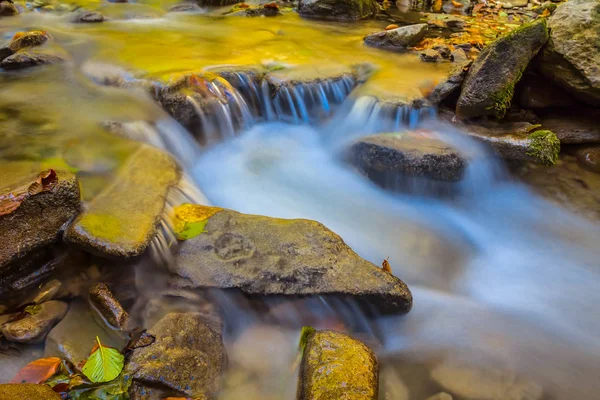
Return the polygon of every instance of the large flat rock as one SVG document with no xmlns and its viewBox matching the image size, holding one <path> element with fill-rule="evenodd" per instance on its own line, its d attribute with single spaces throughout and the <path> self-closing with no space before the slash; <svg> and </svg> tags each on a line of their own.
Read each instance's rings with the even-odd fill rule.
<svg viewBox="0 0 600 400">
<path fill-rule="evenodd" d="M 171 284 L 178 287 L 202 288 L 237 289 L 248 295 L 273 296 L 297 296 L 324 295 L 347 296 L 359 301 L 371 303 L 378 311 L 385 313 L 408 312 L 412 305 L 412 296 L 406 284 L 389 273 L 359 257 L 339 236 L 316 221 L 300 219 L 290 220 L 243 214 L 229 210 L 222 210 L 209 218 L 202 234 L 182 242 L 175 262 L 169 266 L 173 276 Z"/>
<path fill-rule="evenodd" d="M 116 258 L 129 258 L 141 255 L 148 246 L 154 235 L 163 210 L 168 189 L 179 181 L 180 171 L 174 160 L 168 155 L 157 149 L 144 145 L 132 154 L 110 185 L 91 201 L 87 209 L 71 224 L 66 232 L 65 241 L 79 245 L 91 252 L 102 256 Z"/>
<path fill-rule="evenodd" d="M 62 397 L 52 390 L 49 386 L 41 384 L 35 384 L 24 383 L 20 384 L 0 384 L 0 399 L 5 400 L 60 400 Z"/>
</svg>

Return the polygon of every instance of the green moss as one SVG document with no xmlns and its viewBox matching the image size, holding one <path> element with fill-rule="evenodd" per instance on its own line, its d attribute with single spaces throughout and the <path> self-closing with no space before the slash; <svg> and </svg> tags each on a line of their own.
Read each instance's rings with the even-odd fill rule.
<svg viewBox="0 0 600 400">
<path fill-rule="evenodd" d="M 530 141 L 527 152 L 526 154 L 532 157 L 544 165 L 552 165 L 556 163 L 560 150 L 560 141 L 554 133 L 548 130 L 540 130 L 532 133 L 528 136 Z"/>
<path fill-rule="evenodd" d="M 299 342 L 299 350 L 302 354 L 303 353 L 308 341 L 308 337 L 316 331 L 313 327 L 309 326 L 303 326 L 301 332 Z"/>
</svg>

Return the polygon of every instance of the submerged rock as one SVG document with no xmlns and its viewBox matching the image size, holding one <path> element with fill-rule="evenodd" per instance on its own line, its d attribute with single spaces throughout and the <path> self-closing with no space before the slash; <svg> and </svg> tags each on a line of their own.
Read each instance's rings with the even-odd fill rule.
<svg viewBox="0 0 600 400">
<path fill-rule="evenodd" d="M 538 52 L 549 38 L 545 19 L 540 19 L 522 26 L 518 28 L 489 45 L 482 51 L 471 67 L 463 85 L 456 109 L 456 115 L 463 119 L 481 116 L 493 115 L 501 119 L 510 105 L 514 94 L 514 88 L 530 61 Z"/>
<path fill-rule="evenodd" d="M 17 34 L 9 43 L 0 49 L 0 61 L 13 54 L 25 48 L 39 46 L 46 42 L 49 38 L 49 36 L 46 32 L 40 31 L 31 31 Z"/>
<path fill-rule="evenodd" d="M 61 400 L 61 396 L 50 388 L 48 385 L 40 384 L 21 383 L 19 384 L 0 384 L 0 399 L 5 400 Z"/>
<path fill-rule="evenodd" d="M 129 316 L 117 299 L 113 295 L 106 284 L 102 283 L 98 283 L 91 288 L 89 294 L 90 302 L 104 320 L 112 327 L 118 329 L 125 329 L 129 321 Z"/>
<path fill-rule="evenodd" d="M 62 57 L 52 54 L 44 52 L 24 50 L 14 54 L 6 58 L 0 63 L 0 67 L 7 70 L 14 70 L 27 68 L 37 66 L 55 64 L 61 63 L 65 61 Z"/>
<path fill-rule="evenodd" d="M 18 162 L 0 163 L 0 244 L 0 275 L 9 269 L 9 265 L 33 252 L 58 241 L 61 227 L 78 212 L 80 204 L 80 196 L 79 187 L 76 177 L 72 174 L 67 172 L 50 170 L 39 173 L 33 171 L 35 167 L 34 163 Z"/>
<path fill-rule="evenodd" d="M 444 181 L 457 181 L 461 179 L 468 162 L 458 151 L 449 145 L 437 139 L 415 132 L 407 133 L 393 133 L 372 135 L 360 139 L 351 146 L 348 151 L 348 161 L 362 171 L 369 175 L 380 174 L 400 174 L 415 177 L 422 177 Z"/>
<path fill-rule="evenodd" d="M 213 399 L 219 389 L 221 377 L 225 369 L 227 361 L 219 322 L 200 313 L 180 313 L 172 312 L 163 317 L 147 333 L 156 339 L 151 345 L 134 349 L 124 371 L 132 377 L 133 383 L 130 392 L 131 399 L 152 399 L 170 396 L 181 396 L 208 399 Z"/>
<path fill-rule="evenodd" d="M 21 343 L 42 343 L 50 330 L 63 318 L 66 313 L 68 308 L 68 304 L 60 301 L 49 301 L 39 305 L 30 307 L 30 311 L 24 312 L 28 315 L 21 319 L 3 324 L 0 330 L 3 336 L 9 341 Z"/>
<path fill-rule="evenodd" d="M 153 238 L 164 207 L 166 195 L 170 187 L 178 182 L 180 175 L 179 168 L 170 156 L 155 148 L 143 145 L 129 158 L 112 183 L 91 201 L 88 208 L 70 225 L 65 234 L 66 241 L 80 245 L 86 250 L 103 256 L 115 258 L 129 258 L 141 255 Z"/>
<path fill-rule="evenodd" d="M 76 16 L 76 17 L 73 22 L 86 23 L 96 23 L 103 22 L 105 19 L 104 15 L 101 12 L 97 11 L 84 11 L 84 12 Z"/>
<path fill-rule="evenodd" d="M 412 296 L 406 285 L 399 279 L 378 267 L 362 259 L 347 246 L 340 237 L 316 221 L 298 219 L 290 220 L 243 214 L 228 210 L 222 210 L 210 217 L 202 234 L 182 242 L 175 262 L 168 266 L 174 275 L 171 282 L 175 287 L 237 289 L 245 294 L 260 296 L 317 296 L 328 295 L 349 297 L 361 303 L 369 303 L 382 313 L 408 312 L 412 305 Z M 200 210 L 206 207 L 196 205 Z"/>
<path fill-rule="evenodd" d="M 382 31 L 367 35 L 364 39 L 365 44 L 369 46 L 382 48 L 390 50 L 405 50 L 407 47 L 412 46 L 422 40 L 426 33 L 428 28 L 428 24 L 415 24 Z"/>
<path fill-rule="evenodd" d="M 589 147 L 585 147 L 578 149 L 575 153 L 577 159 L 583 167 L 591 171 L 600 173 L 600 146 L 591 146 Z"/>
<path fill-rule="evenodd" d="M 308 337 L 301 364 L 298 400 L 310 400 L 314 399 L 329 400 L 343 399 L 348 400 L 375 400 L 378 396 L 378 382 L 379 374 L 377 358 L 371 349 L 361 342 L 345 334 L 331 331 L 317 331 Z"/>
<path fill-rule="evenodd" d="M 332 20 L 359 20 L 374 17 L 378 11 L 378 3 L 374 0 L 300 0 L 297 9 L 300 16 L 310 18 Z"/>
<path fill-rule="evenodd" d="M 550 30 L 550 39 L 541 56 L 540 68 L 543 74 L 555 81 L 581 100 L 592 105 L 600 106 L 600 46 L 600 5 L 597 0 L 572 0 L 558 6 L 548 23 Z"/>
<path fill-rule="evenodd" d="M 170 8 L 168 12 L 201 12 L 202 8 L 196 3 L 187 2 L 183 2 L 175 5 Z"/>
</svg>

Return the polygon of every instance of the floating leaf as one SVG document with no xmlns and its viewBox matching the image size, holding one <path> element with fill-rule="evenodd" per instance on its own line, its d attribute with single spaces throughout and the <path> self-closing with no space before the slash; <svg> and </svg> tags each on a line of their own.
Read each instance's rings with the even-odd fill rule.
<svg viewBox="0 0 600 400">
<path fill-rule="evenodd" d="M 204 229 L 210 217 L 223 209 L 221 208 L 190 204 L 184 204 L 175 208 L 173 222 L 175 234 L 179 240 L 184 240 L 192 238 L 204 232 Z"/>
<path fill-rule="evenodd" d="M 29 383 L 40 384 L 45 382 L 56 373 L 61 363 L 61 359 L 56 357 L 49 357 L 36 360 L 31 362 L 21 369 L 10 383 Z"/>
<path fill-rule="evenodd" d="M 124 365 L 124 356 L 117 350 L 113 348 L 102 346 L 98 337 L 96 337 L 97 347 L 92 352 L 85 364 L 82 370 L 83 374 L 92 382 L 96 383 L 113 381 L 121 372 Z"/>
</svg>

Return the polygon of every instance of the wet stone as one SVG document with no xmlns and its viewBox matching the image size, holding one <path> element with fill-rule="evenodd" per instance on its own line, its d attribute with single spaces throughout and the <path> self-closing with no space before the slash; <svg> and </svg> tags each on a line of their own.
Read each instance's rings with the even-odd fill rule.
<svg viewBox="0 0 600 400">
<path fill-rule="evenodd" d="M 0 63 L 0 67 L 7 70 L 17 70 L 36 66 L 56 64 L 61 63 L 65 61 L 62 57 L 44 52 L 32 51 L 25 50 L 14 54 L 6 58 Z"/>
<path fill-rule="evenodd" d="M 569 110 L 563 113 L 553 112 L 546 117 L 542 118 L 542 125 L 544 129 L 552 130 L 563 144 L 600 144 L 600 126 L 598 122 L 600 119 L 600 110 L 582 109 L 578 111 Z"/>
<path fill-rule="evenodd" d="M 424 38 L 428 28 L 427 24 L 415 24 L 374 33 L 367 36 L 364 39 L 365 44 L 372 47 L 376 47 L 391 50 L 404 50 L 408 47 L 414 45 Z"/>
<path fill-rule="evenodd" d="M 86 23 L 97 23 L 102 22 L 105 20 L 104 16 L 101 12 L 95 11 L 86 11 L 76 16 L 73 22 Z"/>
<path fill-rule="evenodd" d="M 300 16 L 308 18 L 348 21 L 364 19 L 374 17 L 378 11 L 378 3 L 374 0 L 300 0 L 297 9 Z"/>
<path fill-rule="evenodd" d="M 378 380 L 379 374 L 377 358 L 371 349 L 361 342 L 345 334 L 331 331 L 319 331 L 310 335 L 302 358 L 298 399 L 303 400 L 319 399 L 324 400 L 335 400 L 339 399 L 354 400 L 375 400 L 378 396 Z"/>
<path fill-rule="evenodd" d="M 186 2 L 184 3 L 176 4 L 169 9 L 169 12 L 200 12 L 203 10 L 202 9 L 199 5 L 195 3 Z"/>
<path fill-rule="evenodd" d="M 236 289 L 250 296 L 313 296 L 330 295 L 344 298 L 349 297 L 361 303 L 368 304 L 383 313 L 397 313 L 408 312 L 412 305 L 412 296 L 407 286 L 399 279 L 361 258 L 348 247 L 340 237 L 316 221 L 298 219 L 290 220 L 243 214 L 228 210 L 222 210 L 210 217 L 204 228 L 204 232 L 193 238 L 182 242 L 175 263 L 168 265 L 173 276 L 171 283 L 174 287 Z"/>
<path fill-rule="evenodd" d="M 0 399 L 5 400 L 61 400 L 61 396 L 50 388 L 49 386 L 41 384 L 35 384 L 24 383 L 20 384 L 0 384 Z"/>
<path fill-rule="evenodd" d="M 141 255 L 147 247 L 155 234 L 157 225 L 160 220 L 168 190 L 179 181 L 180 171 L 173 159 L 168 154 L 149 146 L 143 145 L 130 156 L 110 185 L 91 201 L 85 212 L 79 215 L 66 231 L 65 238 L 67 242 L 80 245 L 86 250 L 99 255 L 112 258 L 129 258 Z"/>
<path fill-rule="evenodd" d="M 17 8 L 12 1 L 7 0 L 5 1 L 0 2 L 0 17 L 17 15 L 19 12 Z"/>
<path fill-rule="evenodd" d="M 32 315 L 26 311 L 24 318 L 11 322 L 4 323 L 0 330 L 3 336 L 8 340 L 14 342 L 31 344 L 43 342 L 49 332 L 65 315 L 68 308 L 68 304 L 60 301 L 49 301 L 39 305 L 30 307 Z"/>
<path fill-rule="evenodd" d="M 441 56 L 439 52 L 433 49 L 427 49 L 419 53 L 419 57 L 422 61 L 427 62 L 436 62 L 441 59 Z"/>
<path fill-rule="evenodd" d="M 123 308 L 119 302 L 114 296 L 106 284 L 102 283 L 98 283 L 91 288 L 89 294 L 90 302 L 92 306 L 109 325 L 114 328 L 123 330 L 127 327 L 129 320 L 129 315 Z"/>
<path fill-rule="evenodd" d="M 600 146 L 589 146 L 577 150 L 575 154 L 580 164 L 585 168 L 591 171 L 600 173 Z"/>
<path fill-rule="evenodd" d="M 194 312 L 186 313 L 171 312 L 165 316 L 147 332 L 156 339 L 151 345 L 134 349 L 125 368 L 125 373 L 130 375 L 134 382 L 129 393 L 133 400 L 162 398 L 168 396 L 213 399 L 220 388 L 220 380 L 226 366 L 227 360 L 222 339 L 220 322 L 203 314 Z"/>
<path fill-rule="evenodd" d="M 29 32 L 25 32 L 16 38 L 12 40 L 6 45 L 0 49 L 0 61 L 19 51 L 26 48 L 31 47 L 39 46 L 46 42 L 49 38 L 49 36 L 46 32 L 38 31 L 33 31 Z"/>
</svg>

